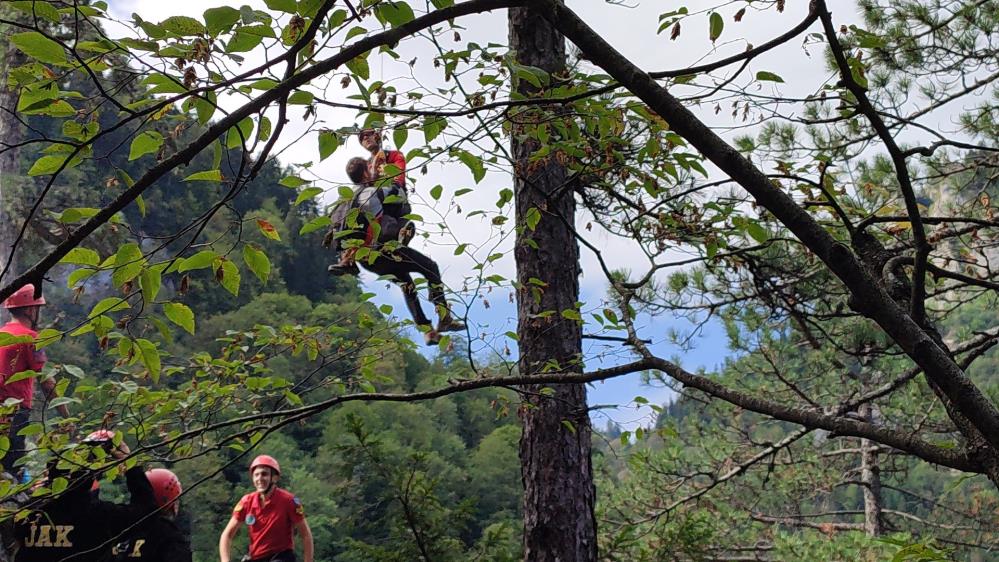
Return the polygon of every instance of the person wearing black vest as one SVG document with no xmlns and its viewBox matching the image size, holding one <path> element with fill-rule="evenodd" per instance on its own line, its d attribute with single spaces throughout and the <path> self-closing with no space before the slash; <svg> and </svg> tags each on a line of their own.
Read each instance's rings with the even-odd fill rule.
<svg viewBox="0 0 999 562">
<path fill-rule="evenodd" d="M 147 514 L 133 525 L 113 547 L 111 553 L 113 562 L 191 562 L 193 557 L 189 538 L 176 523 L 176 518 L 179 512 L 179 500 L 182 490 L 180 481 L 172 471 L 161 468 L 155 468 L 145 473 L 154 491 L 156 511 Z"/>
<path fill-rule="evenodd" d="M 141 467 L 136 466 L 125 472 L 126 484 L 131 497 L 130 504 L 118 504 L 98 499 L 91 491 L 97 472 L 85 467 L 62 468 L 55 460 L 49 464 L 48 479 L 50 485 L 61 479 L 68 482 L 65 490 L 35 508 L 31 508 L 30 513 L 16 524 L 15 532 L 19 548 L 14 557 L 14 562 L 101 562 L 106 560 L 114 540 L 143 516 L 156 509 L 153 489 Z M 128 456 L 128 447 L 123 442 L 109 452 L 118 461 Z"/>
</svg>

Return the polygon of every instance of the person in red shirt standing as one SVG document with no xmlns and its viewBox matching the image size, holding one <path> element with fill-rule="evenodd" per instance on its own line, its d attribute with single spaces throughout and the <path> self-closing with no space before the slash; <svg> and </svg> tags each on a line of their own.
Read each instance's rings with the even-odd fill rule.
<svg viewBox="0 0 999 562">
<path fill-rule="evenodd" d="M 28 424 L 33 400 L 35 376 L 9 381 L 15 374 L 27 371 L 41 372 L 46 362 L 44 351 L 36 349 L 33 343 L 18 343 L 0 347 L 0 403 L 12 397 L 20 401 L 17 410 L 10 419 L 9 430 L 9 439 L 10 447 L 3 459 L 3 469 L 12 474 L 16 470 L 15 465 L 25 454 L 25 438 L 18 433 Z M 36 337 L 41 306 L 46 304 L 44 297 L 35 295 L 36 290 L 33 284 L 26 284 L 15 292 L 3 302 L 2 307 L 8 310 L 12 318 L 10 322 L 0 328 L 0 332 L 16 336 Z M 46 396 L 50 398 L 56 385 L 51 377 L 40 382 Z M 57 408 L 63 417 L 69 417 L 68 407 L 61 405 Z"/>
<path fill-rule="evenodd" d="M 293 535 L 296 530 L 300 536 L 303 544 L 304 562 L 313 562 L 313 539 L 300 500 L 288 491 L 277 487 L 280 476 L 280 466 L 272 456 L 260 455 L 250 465 L 251 478 L 255 491 L 242 497 L 235 507 L 231 519 L 220 537 L 219 546 L 221 562 L 230 562 L 232 540 L 241 524 L 247 524 L 250 541 L 248 562 L 295 562 Z"/>
</svg>

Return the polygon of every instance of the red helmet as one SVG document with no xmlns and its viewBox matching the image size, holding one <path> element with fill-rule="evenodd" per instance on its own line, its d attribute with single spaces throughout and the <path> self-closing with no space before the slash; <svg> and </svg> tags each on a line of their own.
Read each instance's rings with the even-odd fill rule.
<svg viewBox="0 0 999 562">
<path fill-rule="evenodd" d="M 23 307 L 44 305 L 47 303 L 42 295 L 35 299 L 35 285 L 28 283 L 21 287 L 7 298 L 2 304 L 3 308 L 10 309 Z"/>
<path fill-rule="evenodd" d="M 155 468 L 146 472 L 146 476 L 153 489 L 155 501 L 157 506 L 162 508 L 176 501 L 180 496 L 182 492 L 182 487 L 178 478 L 172 471 L 161 468 Z"/>
<path fill-rule="evenodd" d="M 269 455 L 259 455 L 252 462 L 249 469 L 250 473 L 252 474 L 255 468 L 262 466 L 269 467 L 275 472 L 280 475 L 281 471 L 278 461 Z"/>
<path fill-rule="evenodd" d="M 85 443 L 100 443 L 113 440 L 116 435 L 114 431 L 107 429 L 99 429 L 90 433 L 83 441 Z"/>
</svg>

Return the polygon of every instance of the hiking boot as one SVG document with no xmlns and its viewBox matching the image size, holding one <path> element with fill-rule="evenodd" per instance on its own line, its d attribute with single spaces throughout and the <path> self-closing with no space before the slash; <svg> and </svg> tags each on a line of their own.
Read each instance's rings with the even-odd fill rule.
<svg viewBox="0 0 999 562">
<path fill-rule="evenodd" d="M 399 232 L 398 239 L 401 244 L 407 247 L 415 235 L 415 224 L 413 221 L 407 220 L 400 230 Z"/>
<path fill-rule="evenodd" d="M 334 276 L 352 275 L 356 276 L 361 272 L 355 262 L 349 263 L 339 263 L 328 266 L 328 272 Z"/>
<path fill-rule="evenodd" d="M 441 318 L 438 324 L 437 331 L 440 332 L 453 332 L 464 331 L 466 328 L 466 323 L 456 320 L 452 316 L 448 315 Z"/>
</svg>

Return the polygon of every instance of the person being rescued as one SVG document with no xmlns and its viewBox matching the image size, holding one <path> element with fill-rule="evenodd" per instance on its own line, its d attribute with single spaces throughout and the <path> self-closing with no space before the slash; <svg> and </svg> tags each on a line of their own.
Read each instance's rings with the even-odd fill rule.
<svg viewBox="0 0 999 562">
<path fill-rule="evenodd" d="M 363 185 L 378 187 L 381 191 L 380 197 L 384 215 L 395 218 L 399 222 L 397 239 L 404 245 L 408 245 L 415 234 L 415 224 L 406 218 L 412 211 L 409 203 L 405 177 L 406 165 L 406 158 L 400 151 L 383 149 L 380 131 L 366 127 L 357 134 L 361 146 L 371 154 L 369 160 L 355 159 L 364 162 L 365 169 Z M 328 270 L 335 275 L 356 275 L 360 272 L 354 260 L 354 252 L 342 252 L 339 262 Z"/>
<path fill-rule="evenodd" d="M 332 224 L 323 243 L 335 251 L 339 250 L 343 240 L 352 240 L 341 253 L 350 255 L 353 263 L 359 262 L 366 269 L 381 276 L 389 276 L 401 287 L 406 305 L 414 321 L 423 330 L 426 345 L 436 345 L 440 340 L 440 333 L 465 330 L 465 324 L 453 318 L 445 294 L 438 264 L 424 254 L 403 244 L 400 235 L 408 222 L 386 213 L 384 202 L 386 191 L 370 183 L 368 162 L 360 158 L 352 158 L 347 165 L 347 174 L 356 187 L 352 199 L 336 206 L 331 214 Z M 413 272 L 422 276 L 427 280 L 430 301 L 435 305 L 439 318 L 437 326 L 433 327 L 420 304 L 415 283 L 412 277 Z M 354 259 L 361 247 L 375 251 L 359 260 Z M 340 263 L 329 266 L 330 273 L 338 274 L 343 259 Z"/>
</svg>

